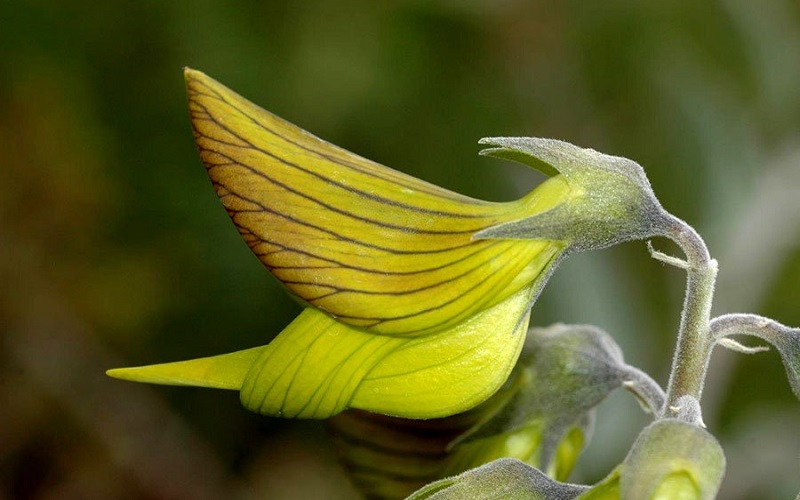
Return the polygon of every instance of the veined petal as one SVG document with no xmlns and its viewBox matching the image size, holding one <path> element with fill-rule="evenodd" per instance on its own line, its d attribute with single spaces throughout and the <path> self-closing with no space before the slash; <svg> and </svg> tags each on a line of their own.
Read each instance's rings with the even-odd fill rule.
<svg viewBox="0 0 800 500">
<path fill-rule="evenodd" d="M 309 307 L 271 343 L 254 363 L 242 386 L 241 397 L 245 407 L 263 414 L 302 418 L 327 418 L 349 407 L 390 415 L 412 418 L 430 418 L 454 414 L 477 405 L 496 391 L 507 378 L 518 356 L 525 337 L 520 331 L 525 329 L 530 290 L 524 289 L 493 307 L 452 328 L 426 336 L 414 338 L 374 335 L 337 321 L 315 309 Z"/>
<path fill-rule="evenodd" d="M 447 330 L 416 338 L 372 334 L 338 321 L 314 308 L 307 308 L 267 346 L 201 359 L 134 368 L 111 370 L 109 375 L 128 380 L 165 384 L 240 389 L 242 403 L 246 408 L 266 415 L 299 418 L 328 418 L 347 408 L 355 408 L 407 418 L 431 418 L 451 415 L 472 408 L 492 395 L 505 381 L 512 369 L 524 342 L 529 312 L 528 308 L 532 287 L 519 291 L 500 303 Z"/>
<path fill-rule="evenodd" d="M 563 248 L 563 243 L 543 240 L 513 241 L 471 239 L 481 229 L 531 216 L 552 209 L 569 195 L 568 185 L 561 175 L 550 178 L 525 198 L 509 203 L 492 203 L 466 197 L 374 163 L 320 139 L 262 109 L 202 73 L 190 69 L 185 71 L 192 122 L 199 151 L 216 191 L 242 237 L 267 268 L 297 297 L 343 322 L 382 334 L 421 334 L 446 329 L 503 300 L 529 285 Z"/>
<path fill-rule="evenodd" d="M 242 382 L 240 395 L 242 403 L 247 409 L 266 415 L 293 418 L 326 418 L 340 412 L 348 407 L 363 378 L 390 353 L 408 340 L 401 337 L 373 335 L 359 330 L 336 320 L 314 308 L 307 308 L 278 335 L 260 354 Z"/>
<path fill-rule="evenodd" d="M 474 407 L 492 395 L 505 382 L 514 366 L 524 343 L 530 312 L 528 308 L 532 290 L 526 287 L 502 302 L 449 329 L 433 335 L 411 339 L 391 353 L 366 376 L 353 398 L 353 407 L 390 415 L 414 418 L 433 418 L 455 414 Z M 409 406 L 413 406 L 413 412 L 409 413 Z"/>
</svg>

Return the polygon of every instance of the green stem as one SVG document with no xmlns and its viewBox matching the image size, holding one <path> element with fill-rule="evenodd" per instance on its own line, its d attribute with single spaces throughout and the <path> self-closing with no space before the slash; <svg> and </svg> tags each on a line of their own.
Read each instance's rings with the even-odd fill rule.
<svg viewBox="0 0 800 500">
<path fill-rule="evenodd" d="M 663 417 L 676 417 L 680 412 L 681 404 L 678 400 L 684 396 L 691 396 L 699 402 L 701 397 L 710 355 L 715 342 L 709 326 L 711 308 L 717 273 L 717 261 L 711 258 L 704 241 L 694 229 L 683 221 L 666 213 L 661 225 L 662 235 L 671 239 L 679 245 L 686 255 L 687 280 L 685 298 L 671 373 L 666 395 L 666 402 L 663 412 Z"/>
</svg>

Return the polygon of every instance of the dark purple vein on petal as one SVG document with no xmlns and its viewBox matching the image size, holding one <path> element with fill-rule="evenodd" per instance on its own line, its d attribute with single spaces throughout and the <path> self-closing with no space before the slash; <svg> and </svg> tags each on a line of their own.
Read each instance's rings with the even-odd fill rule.
<svg viewBox="0 0 800 500">
<path fill-rule="evenodd" d="M 207 151 L 227 159 L 255 175 L 296 195 L 318 204 L 333 212 L 370 224 L 391 229 L 407 232 L 411 231 L 426 234 L 437 234 L 441 235 L 474 233 L 493 223 L 488 222 L 475 229 L 455 231 L 435 231 L 396 225 L 382 222 L 355 214 L 335 207 L 288 185 L 268 175 L 260 169 L 246 163 L 242 160 L 233 158 L 217 149 L 208 148 L 197 144 L 201 152 Z M 384 204 L 429 214 L 436 214 L 453 218 L 487 219 L 486 216 L 456 214 L 447 212 L 434 211 L 411 206 L 373 195 L 344 185 L 324 176 L 281 158 L 273 153 L 256 146 L 246 139 L 221 123 L 217 122 L 218 126 L 248 144 L 243 146 L 224 144 L 231 148 L 240 148 L 261 153 L 289 167 L 298 169 L 323 181 L 364 198 Z M 200 136 L 205 139 L 214 142 L 220 142 L 213 138 L 205 135 Z M 208 169 L 220 166 L 213 163 Z"/>
<path fill-rule="evenodd" d="M 490 221 L 473 228 L 456 231 L 449 231 L 429 230 L 381 222 L 346 211 L 335 207 L 273 178 L 254 167 L 233 158 L 219 151 L 201 147 L 201 151 L 208 151 L 219 157 L 225 158 L 230 161 L 223 163 L 212 163 L 206 166 L 209 171 L 215 168 L 226 167 L 232 168 L 239 167 L 268 182 L 302 198 L 306 199 L 323 207 L 330 211 L 370 225 L 399 231 L 403 233 L 427 234 L 449 236 L 473 234 L 495 223 Z M 219 181 L 211 181 L 216 186 L 223 187 L 227 191 L 226 195 L 234 195 L 252 203 L 257 204 L 267 210 L 266 206 L 231 189 Z"/>
<path fill-rule="evenodd" d="M 281 280 L 287 286 L 291 284 L 325 286 L 323 287 L 334 289 L 336 293 L 351 293 L 367 295 L 390 296 L 397 296 L 410 295 L 442 286 L 459 280 L 485 266 L 491 259 L 484 261 L 480 261 L 474 266 L 459 274 L 440 281 L 412 289 L 400 291 L 376 291 L 342 287 L 330 284 L 322 284 L 311 282 Z"/>
<path fill-rule="evenodd" d="M 237 111 L 254 124 L 266 132 L 280 138 L 288 143 L 331 162 L 369 176 L 400 185 L 409 189 L 419 190 L 423 186 L 403 183 L 405 177 L 398 174 L 399 178 L 379 176 L 372 170 L 365 169 L 360 165 L 343 160 L 310 148 L 287 137 L 270 128 L 231 102 L 203 83 L 198 83 L 217 95 L 203 94 L 195 90 L 191 91 L 222 102 Z M 290 162 L 284 162 L 289 165 L 353 193 L 383 203 L 425 213 L 442 215 L 463 218 L 480 218 L 485 216 L 473 214 L 465 214 L 432 210 L 407 204 L 368 193 L 340 183 L 334 180 Z M 446 200 L 469 204 L 483 205 L 485 202 L 456 194 L 451 193 L 437 186 L 430 185 L 432 189 L 426 193 Z M 214 118 L 205 106 L 193 99 L 189 98 L 198 106 L 213 120 Z M 328 145 L 328 143 L 312 135 L 311 137 Z M 386 167 L 374 164 L 379 167 L 394 172 Z M 229 133 L 233 133 L 230 129 L 224 127 Z M 237 135 L 239 139 L 249 142 Z M 265 153 L 263 149 L 253 146 Z M 264 111 L 275 118 L 271 113 Z M 444 196 L 445 192 L 449 196 Z"/>
<path fill-rule="evenodd" d="M 290 127 L 295 128 L 316 141 L 348 155 L 354 156 L 379 168 L 381 170 L 373 170 L 359 164 L 343 158 L 337 158 L 292 140 L 266 126 L 220 94 L 205 83 L 197 82 L 215 94 L 213 95 L 190 89 L 190 93 L 194 93 L 223 103 L 234 109 L 261 129 L 278 137 L 300 149 L 321 158 L 358 172 L 373 178 L 389 182 L 447 200 L 471 204 L 480 204 L 484 202 L 450 192 L 439 187 L 418 179 L 410 178 L 403 174 L 349 152 L 331 144 L 259 107 L 257 108 L 277 121 L 284 122 Z M 412 184 L 409 180 L 416 180 L 419 184 Z M 242 100 L 247 100 L 240 96 Z"/>
<path fill-rule="evenodd" d="M 468 289 L 452 297 L 446 301 L 438 303 L 434 306 L 412 313 L 404 315 L 388 317 L 384 316 L 380 317 L 352 316 L 341 314 L 337 314 L 337 318 L 355 320 L 376 321 L 371 326 L 375 326 L 380 324 L 417 317 L 443 308 L 449 305 L 461 300 L 468 295 L 483 285 L 484 283 L 479 281 Z M 508 285 L 503 279 L 498 281 L 493 290 Z M 446 322 L 448 320 L 444 320 L 438 324 L 427 327 L 425 329 L 433 328 Z M 493 296 L 492 291 L 488 291 L 483 295 L 488 296 Z"/>
<path fill-rule="evenodd" d="M 236 192 L 228 190 L 224 196 L 236 197 L 248 203 L 258 206 L 262 210 L 243 210 L 227 209 L 234 214 L 251 214 L 268 213 L 302 226 L 319 231 L 334 237 L 336 241 L 340 241 L 393 254 L 402 255 L 433 254 L 446 252 L 463 248 L 476 244 L 476 242 L 469 240 L 462 244 L 430 250 L 403 250 L 382 246 L 348 237 L 329 229 L 311 223 L 303 219 L 300 219 L 271 208 L 265 205 L 253 198 L 250 198 Z M 472 234 L 478 231 L 466 231 L 463 233 Z M 448 235 L 456 235 L 461 233 L 444 233 Z"/>
</svg>

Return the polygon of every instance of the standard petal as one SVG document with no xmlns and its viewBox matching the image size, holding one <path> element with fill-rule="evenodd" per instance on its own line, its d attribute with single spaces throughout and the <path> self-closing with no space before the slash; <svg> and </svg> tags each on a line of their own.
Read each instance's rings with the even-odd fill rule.
<svg viewBox="0 0 800 500">
<path fill-rule="evenodd" d="M 451 326 L 525 288 L 560 251 L 563 245 L 549 241 L 472 241 L 473 234 L 488 227 L 541 213 L 560 203 L 570 190 L 561 175 L 551 178 L 526 197 L 510 203 L 490 203 L 460 195 L 380 165 L 321 140 L 253 104 L 202 73 L 185 70 L 192 122 L 199 151 L 216 191 L 243 238 L 268 269 L 297 297 L 346 323 L 384 334 L 421 334 Z"/>
</svg>

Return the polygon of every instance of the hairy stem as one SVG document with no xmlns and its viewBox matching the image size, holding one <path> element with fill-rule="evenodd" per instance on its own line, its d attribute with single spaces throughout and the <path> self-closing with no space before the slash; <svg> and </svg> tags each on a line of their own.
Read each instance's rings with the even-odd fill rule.
<svg viewBox="0 0 800 500">
<path fill-rule="evenodd" d="M 665 402 L 665 394 L 661 386 L 646 373 L 632 366 L 625 366 L 625 379 L 623 383 L 623 387 L 635 395 L 639 400 L 645 410 L 657 417 L 661 412 Z"/>
<path fill-rule="evenodd" d="M 681 248 L 686 256 L 685 268 L 687 273 L 687 283 L 677 342 L 663 412 L 663 417 L 674 417 L 680 414 L 681 404 L 678 400 L 684 396 L 691 396 L 699 401 L 701 396 L 709 359 L 715 342 L 709 326 L 711 308 L 717 272 L 717 263 L 710 255 L 704 241 L 696 231 L 685 222 L 669 214 L 665 214 L 659 226 L 662 235 L 675 241 Z"/>
</svg>

